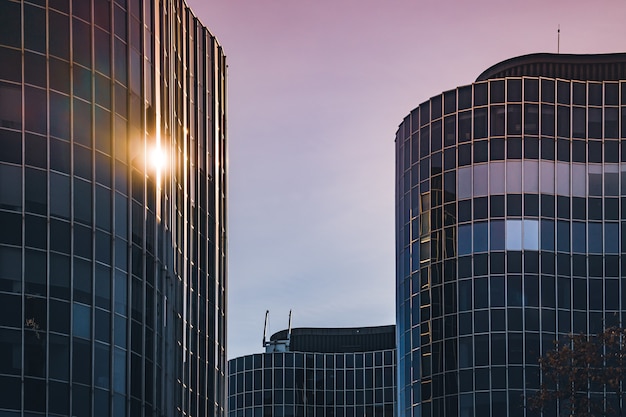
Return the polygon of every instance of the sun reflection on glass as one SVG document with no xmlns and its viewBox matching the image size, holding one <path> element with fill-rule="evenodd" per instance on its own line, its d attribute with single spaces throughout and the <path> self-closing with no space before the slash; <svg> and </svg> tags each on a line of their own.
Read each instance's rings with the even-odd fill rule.
<svg viewBox="0 0 626 417">
<path fill-rule="evenodd" d="M 157 174 L 161 174 L 167 166 L 167 156 L 166 152 L 157 145 L 149 152 L 148 157 L 148 163 L 152 168 L 156 170 Z"/>
</svg>

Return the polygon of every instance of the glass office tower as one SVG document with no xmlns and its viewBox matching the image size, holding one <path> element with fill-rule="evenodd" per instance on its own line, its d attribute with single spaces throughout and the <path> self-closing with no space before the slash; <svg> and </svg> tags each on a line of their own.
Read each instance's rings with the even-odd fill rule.
<svg viewBox="0 0 626 417">
<path fill-rule="evenodd" d="M 626 247 L 626 54 L 592 55 L 536 54 L 506 60 L 484 72 L 475 83 L 448 91 L 421 104 L 404 119 L 396 133 L 397 324 L 399 373 L 398 404 L 399 416 L 493 417 L 534 415 L 523 407 L 523 400 L 541 385 L 538 358 L 554 346 L 553 341 L 571 332 L 595 333 L 605 325 L 622 324 L 626 303 L 626 257 L 621 257 Z"/>
<path fill-rule="evenodd" d="M 7 417 L 46 415 L 73 416 L 223 416 L 225 399 L 226 182 L 225 65 L 223 50 L 182 1 L 102 0 L 0 0 L 0 311 L 0 415 Z"/>
<path fill-rule="evenodd" d="M 297 328 L 292 331 L 284 330 L 273 335 L 266 347 L 266 353 L 243 356 L 229 361 L 228 416 L 236 417 L 394 417 L 394 412 L 396 373 L 395 325 L 387 326 L 352 328 Z"/>
</svg>

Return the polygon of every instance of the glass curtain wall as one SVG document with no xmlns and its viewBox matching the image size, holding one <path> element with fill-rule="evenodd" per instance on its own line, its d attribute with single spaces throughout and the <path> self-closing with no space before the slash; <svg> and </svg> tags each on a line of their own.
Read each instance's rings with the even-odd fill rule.
<svg viewBox="0 0 626 417">
<path fill-rule="evenodd" d="M 596 333 L 604 326 L 623 324 L 622 313 L 626 307 L 623 253 L 626 239 L 626 81 L 584 82 L 536 77 L 513 77 L 480 82 L 443 93 L 420 105 L 403 120 L 396 135 L 396 179 L 398 386 L 399 416 L 517 416 L 532 415 L 523 408 L 523 399 L 540 387 L 539 358 L 560 338 L 572 332 Z"/>
<path fill-rule="evenodd" d="M 67 415 L 80 416 L 223 415 L 225 406 L 226 172 L 225 60 L 222 49 L 182 1 L 92 0 L 0 1 L 0 231 L 0 369 L 0 413 L 4 416 Z"/>
</svg>

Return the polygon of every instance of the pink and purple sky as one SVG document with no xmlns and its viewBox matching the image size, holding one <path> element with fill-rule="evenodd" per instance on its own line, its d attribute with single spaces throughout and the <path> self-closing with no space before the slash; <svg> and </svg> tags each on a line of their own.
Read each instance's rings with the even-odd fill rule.
<svg viewBox="0 0 626 417">
<path fill-rule="evenodd" d="M 391 324 L 395 322 L 394 176 L 394 137 L 398 124 L 412 109 L 435 94 L 472 82 L 483 70 L 504 59 L 533 52 L 557 52 L 557 25 L 561 27 L 560 52 L 565 53 L 602 53 L 626 51 L 626 0 L 478 0 L 474 1 L 398 0 L 187 0 L 190 7 L 222 44 L 228 59 L 229 221 L 228 358 L 260 352 L 265 309 L 270 309 L 270 334 L 286 328 L 289 309 L 293 310 L 293 327 L 343 327 Z"/>
</svg>

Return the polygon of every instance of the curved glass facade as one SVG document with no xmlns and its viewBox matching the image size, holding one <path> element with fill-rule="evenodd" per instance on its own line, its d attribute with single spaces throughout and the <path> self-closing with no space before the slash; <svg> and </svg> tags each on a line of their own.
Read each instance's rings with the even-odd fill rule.
<svg viewBox="0 0 626 417">
<path fill-rule="evenodd" d="M 225 62 L 221 47 L 182 1 L 100 0 L 0 1 L 0 285 L 0 414 L 4 416 L 147 416 L 166 415 L 223 416 L 225 399 L 226 182 L 225 177 Z"/>
<path fill-rule="evenodd" d="M 563 335 L 573 332 L 596 332 L 606 325 L 621 324 L 626 297 L 622 251 L 626 251 L 626 116 L 626 81 L 582 81 L 537 77 L 510 77 L 490 79 L 448 91 L 421 104 L 405 118 L 396 135 L 397 327 L 398 338 L 398 407 L 400 416 L 492 417 L 533 415 L 523 407 L 523 400 L 541 385 L 538 359 Z"/>
<path fill-rule="evenodd" d="M 372 417 L 394 417 L 396 371 L 395 348 L 368 352 L 333 353 L 277 352 L 244 356 L 229 361 L 229 404 L 228 413 L 230 417 L 326 417 L 330 416 L 345 417 L 367 416 Z"/>
</svg>

